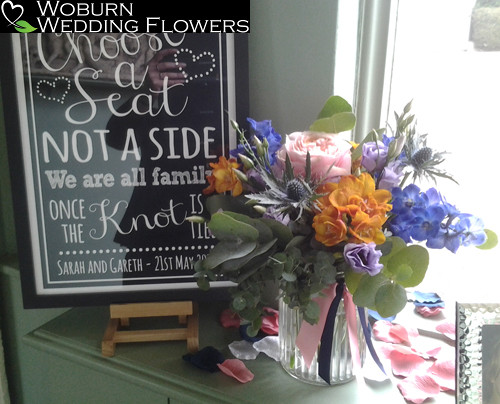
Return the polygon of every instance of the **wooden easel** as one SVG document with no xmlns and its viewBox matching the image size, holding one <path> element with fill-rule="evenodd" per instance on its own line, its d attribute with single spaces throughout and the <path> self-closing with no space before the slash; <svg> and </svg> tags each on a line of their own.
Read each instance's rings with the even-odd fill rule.
<svg viewBox="0 0 500 404">
<path fill-rule="evenodd" d="M 114 356 L 116 343 L 144 342 L 182 340 L 187 340 L 187 348 L 190 353 L 194 353 L 198 351 L 199 346 L 198 337 L 198 309 L 197 304 L 191 301 L 182 301 L 180 302 L 144 303 L 122 304 L 114 304 L 110 306 L 110 318 L 102 342 L 102 355 L 108 357 Z M 187 327 L 164 329 L 138 330 L 119 330 L 120 326 L 125 327 L 130 326 L 130 318 L 166 317 L 171 316 L 178 316 L 178 323 Z"/>
</svg>

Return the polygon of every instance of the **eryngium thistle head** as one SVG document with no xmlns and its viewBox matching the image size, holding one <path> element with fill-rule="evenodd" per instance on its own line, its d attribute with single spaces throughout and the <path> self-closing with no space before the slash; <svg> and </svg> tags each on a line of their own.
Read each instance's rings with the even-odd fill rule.
<svg viewBox="0 0 500 404">
<path fill-rule="evenodd" d="M 432 159 L 433 154 L 433 150 L 429 147 L 424 147 L 415 152 L 411 158 L 411 163 L 416 166 L 419 167 L 423 166 L 426 163 Z"/>
<path fill-rule="evenodd" d="M 300 180 L 296 179 L 291 179 L 293 180 L 288 181 L 286 185 L 286 189 L 287 197 L 295 201 L 300 201 L 303 197 L 307 195 L 307 190 L 305 186 Z"/>
</svg>

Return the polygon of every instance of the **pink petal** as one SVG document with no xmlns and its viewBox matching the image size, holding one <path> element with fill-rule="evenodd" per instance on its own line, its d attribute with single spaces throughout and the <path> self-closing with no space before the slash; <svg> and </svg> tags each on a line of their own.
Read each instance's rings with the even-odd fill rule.
<svg viewBox="0 0 500 404">
<path fill-rule="evenodd" d="M 397 385 L 404 398 L 409 401 L 416 404 L 421 404 L 427 399 L 438 395 L 440 391 L 440 386 L 428 375 L 414 375 L 401 381 Z"/>
<path fill-rule="evenodd" d="M 269 315 L 263 317 L 262 322 L 261 330 L 265 333 L 269 335 L 278 335 L 279 326 L 278 322 L 279 318 L 279 312 L 271 308 L 265 307 L 264 309 Z"/>
<path fill-rule="evenodd" d="M 373 334 L 375 338 L 381 341 L 392 343 L 403 343 L 411 345 L 411 340 L 419 335 L 418 331 L 414 328 L 410 328 L 397 324 L 393 324 L 386 320 L 378 320 L 373 325 Z"/>
<path fill-rule="evenodd" d="M 396 338 L 389 333 L 392 327 L 392 323 L 386 320 L 378 320 L 373 325 L 373 335 L 377 340 L 385 342 L 394 343 L 400 343 L 399 339 Z"/>
<path fill-rule="evenodd" d="M 222 372 L 227 375 L 234 378 L 242 383 L 246 383 L 254 379 L 254 374 L 247 369 L 245 365 L 241 360 L 237 359 L 227 359 L 222 363 L 217 365 Z"/>
<path fill-rule="evenodd" d="M 394 375 L 399 376 L 407 377 L 411 375 L 415 372 L 419 370 L 428 366 L 426 360 L 414 353 L 406 354 L 394 349 L 389 358 L 391 362 L 392 371 Z"/>
<path fill-rule="evenodd" d="M 409 347 L 402 345 L 395 345 L 390 348 L 381 348 L 382 351 L 388 358 L 392 350 L 396 350 L 404 354 L 415 354 L 425 359 L 435 358 L 437 354 L 441 352 L 442 348 L 439 346 L 429 349 L 425 350 L 421 349 L 418 349 L 418 341 L 414 347 Z M 428 348 L 427 344 L 424 348 Z"/>
<path fill-rule="evenodd" d="M 240 318 L 238 314 L 233 312 L 231 309 L 227 309 L 223 310 L 220 316 L 220 321 L 222 326 L 226 328 L 239 328 L 240 324 Z"/>
<path fill-rule="evenodd" d="M 442 390 L 455 390 L 455 360 L 437 360 L 429 369 L 429 373 L 440 386 Z"/>
<path fill-rule="evenodd" d="M 436 330 L 449 338 L 453 340 L 455 340 L 456 336 L 455 324 L 450 322 L 446 323 L 442 323 L 436 326 Z"/>
<path fill-rule="evenodd" d="M 416 338 L 419 334 L 417 330 L 413 328 L 407 327 L 397 324 L 396 324 L 390 329 L 389 334 L 395 338 L 400 340 L 401 343 L 407 343 L 411 346 L 411 340 L 412 338 Z"/>
<path fill-rule="evenodd" d="M 444 309 L 441 307 L 434 307 L 420 306 L 416 308 L 417 313 L 418 313 L 424 317 L 428 318 L 429 317 L 433 317 L 439 314 Z"/>
</svg>

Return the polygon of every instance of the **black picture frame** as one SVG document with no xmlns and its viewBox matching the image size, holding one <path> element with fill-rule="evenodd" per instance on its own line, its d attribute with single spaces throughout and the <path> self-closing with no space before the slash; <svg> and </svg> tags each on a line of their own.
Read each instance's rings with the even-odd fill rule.
<svg viewBox="0 0 500 404">
<path fill-rule="evenodd" d="M 193 277 L 193 264 L 213 243 L 205 229 L 192 227 L 190 236 L 185 226 L 195 226 L 184 219 L 192 214 L 202 214 L 204 177 L 216 155 L 227 155 L 235 139 L 230 120 L 245 122 L 248 115 L 248 43 L 246 34 L 188 34 L 176 37 L 164 34 L 116 34 L 0 34 L 0 46 L 4 61 L 1 65 L 1 79 L 20 271 L 25 308 L 69 307 L 146 301 L 226 299 L 229 283 L 222 280 L 215 282 L 209 292 L 199 290 Z M 159 50 L 158 35 L 162 45 L 177 45 L 175 56 L 159 62 L 185 63 L 187 67 L 178 70 L 185 75 L 185 81 L 156 96 L 146 82 L 147 74 L 153 67 L 144 67 Z M 156 205 L 156 213 L 140 211 Z M 167 116 L 169 120 L 157 121 L 162 116 Z M 99 50 L 93 55 L 92 46 Z M 131 205 L 136 210 L 130 215 Z"/>
</svg>

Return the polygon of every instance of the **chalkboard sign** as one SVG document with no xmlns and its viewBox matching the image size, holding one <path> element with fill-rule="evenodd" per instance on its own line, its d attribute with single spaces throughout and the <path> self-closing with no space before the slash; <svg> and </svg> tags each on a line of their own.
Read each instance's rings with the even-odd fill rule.
<svg viewBox="0 0 500 404">
<path fill-rule="evenodd" d="M 47 307 L 174 299 L 205 295 L 195 286 L 193 264 L 213 247 L 214 240 L 204 225 L 191 223 L 186 217 L 203 214 L 207 171 L 211 161 L 229 153 L 235 142 L 230 120 L 245 121 L 247 110 L 247 60 L 246 35 L 242 34 L 24 34 L 2 35 L 2 54 L 7 61 L 2 72 L 2 86 L 16 216 L 16 225 L 25 307 Z M 225 281 L 216 282 L 215 292 L 229 286 Z"/>
</svg>

